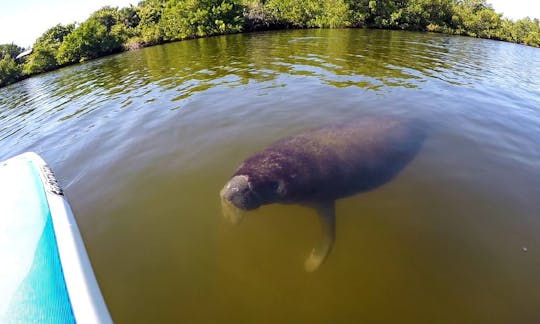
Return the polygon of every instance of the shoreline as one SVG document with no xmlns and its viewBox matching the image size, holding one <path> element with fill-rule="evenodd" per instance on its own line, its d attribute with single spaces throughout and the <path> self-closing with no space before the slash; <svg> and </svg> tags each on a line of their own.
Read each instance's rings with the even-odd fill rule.
<svg viewBox="0 0 540 324">
<path fill-rule="evenodd" d="M 102 7 L 80 24 L 57 25 L 47 30 L 35 42 L 28 55 L 14 59 L 26 49 L 13 44 L 0 44 L 0 88 L 40 74 L 114 54 L 180 41 L 233 34 L 241 34 L 275 31 L 317 29 L 355 29 L 405 31 L 440 34 L 450 36 L 462 36 L 500 41 L 540 48 L 540 20 L 527 18 L 515 21 L 507 19 L 496 13 L 487 0 L 442 0 L 433 8 L 429 2 L 415 5 L 406 3 L 398 6 L 391 1 L 374 2 L 375 8 L 361 1 L 339 0 L 307 0 L 306 4 L 287 0 L 230 0 L 202 2 L 187 2 L 183 0 L 143 0 L 136 6 L 120 8 L 114 7 Z"/>
</svg>

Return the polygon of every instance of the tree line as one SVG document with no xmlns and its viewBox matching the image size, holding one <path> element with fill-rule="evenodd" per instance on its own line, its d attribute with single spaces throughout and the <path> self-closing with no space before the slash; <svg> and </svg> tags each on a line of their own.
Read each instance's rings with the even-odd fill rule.
<svg viewBox="0 0 540 324">
<path fill-rule="evenodd" d="M 44 32 L 33 44 L 31 54 L 23 59 L 14 59 L 25 49 L 14 44 L 0 45 L 0 86 L 10 84 L 28 76 L 121 51 L 186 39 L 247 31 L 294 28 L 376 28 L 436 32 L 500 40 L 540 47 L 540 20 L 527 18 L 515 21 L 503 18 L 484 0 L 269 0 L 143 0 L 136 6 L 120 8 L 104 7 L 96 11 L 85 21 L 79 24 L 57 25 Z"/>
</svg>

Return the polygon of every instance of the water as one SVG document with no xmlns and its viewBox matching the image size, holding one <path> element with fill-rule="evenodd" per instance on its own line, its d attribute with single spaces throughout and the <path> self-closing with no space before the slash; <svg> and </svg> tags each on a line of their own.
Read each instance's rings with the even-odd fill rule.
<svg viewBox="0 0 540 324">
<path fill-rule="evenodd" d="M 125 53 L 52 72 L 0 89 L 0 160 L 28 150 L 37 151 L 50 163 L 67 193 L 112 317 L 119 323 L 183 322 L 190 323 L 344 323 L 348 322 L 433 323 L 531 323 L 540 321 L 540 129 L 540 50 L 494 41 L 420 33 L 358 30 L 306 30 L 225 36 L 181 42 Z M 320 235 L 315 213 L 305 207 L 273 205 L 251 212 L 239 226 L 231 226 L 222 219 L 218 192 L 242 160 L 275 140 L 327 122 L 376 113 L 419 118 L 430 124 L 430 134 L 419 154 L 395 180 L 376 190 L 337 201 L 337 241 L 326 263 L 314 274 L 303 271 L 303 261 Z"/>
</svg>

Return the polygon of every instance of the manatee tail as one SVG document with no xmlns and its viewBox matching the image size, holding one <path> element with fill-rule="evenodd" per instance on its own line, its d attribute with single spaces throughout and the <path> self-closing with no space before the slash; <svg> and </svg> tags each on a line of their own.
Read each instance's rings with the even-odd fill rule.
<svg viewBox="0 0 540 324">
<path fill-rule="evenodd" d="M 318 213 L 322 231 L 322 238 L 312 250 L 306 261 L 305 259 L 304 267 L 307 272 L 312 272 L 318 269 L 319 267 L 324 261 L 332 248 L 335 237 L 335 200 L 330 202 L 320 203 L 312 206 Z"/>
</svg>

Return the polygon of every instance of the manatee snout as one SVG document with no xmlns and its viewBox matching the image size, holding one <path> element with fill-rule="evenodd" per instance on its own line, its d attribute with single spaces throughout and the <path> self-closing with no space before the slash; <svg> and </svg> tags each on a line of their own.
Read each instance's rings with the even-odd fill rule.
<svg viewBox="0 0 540 324">
<path fill-rule="evenodd" d="M 220 194 L 221 199 L 223 216 L 234 224 L 238 223 L 242 219 L 244 211 L 254 209 L 260 206 L 255 193 L 251 190 L 248 177 L 244 175 L 237 175 L 230 179 L 221 191 Z"/>
</svg>

